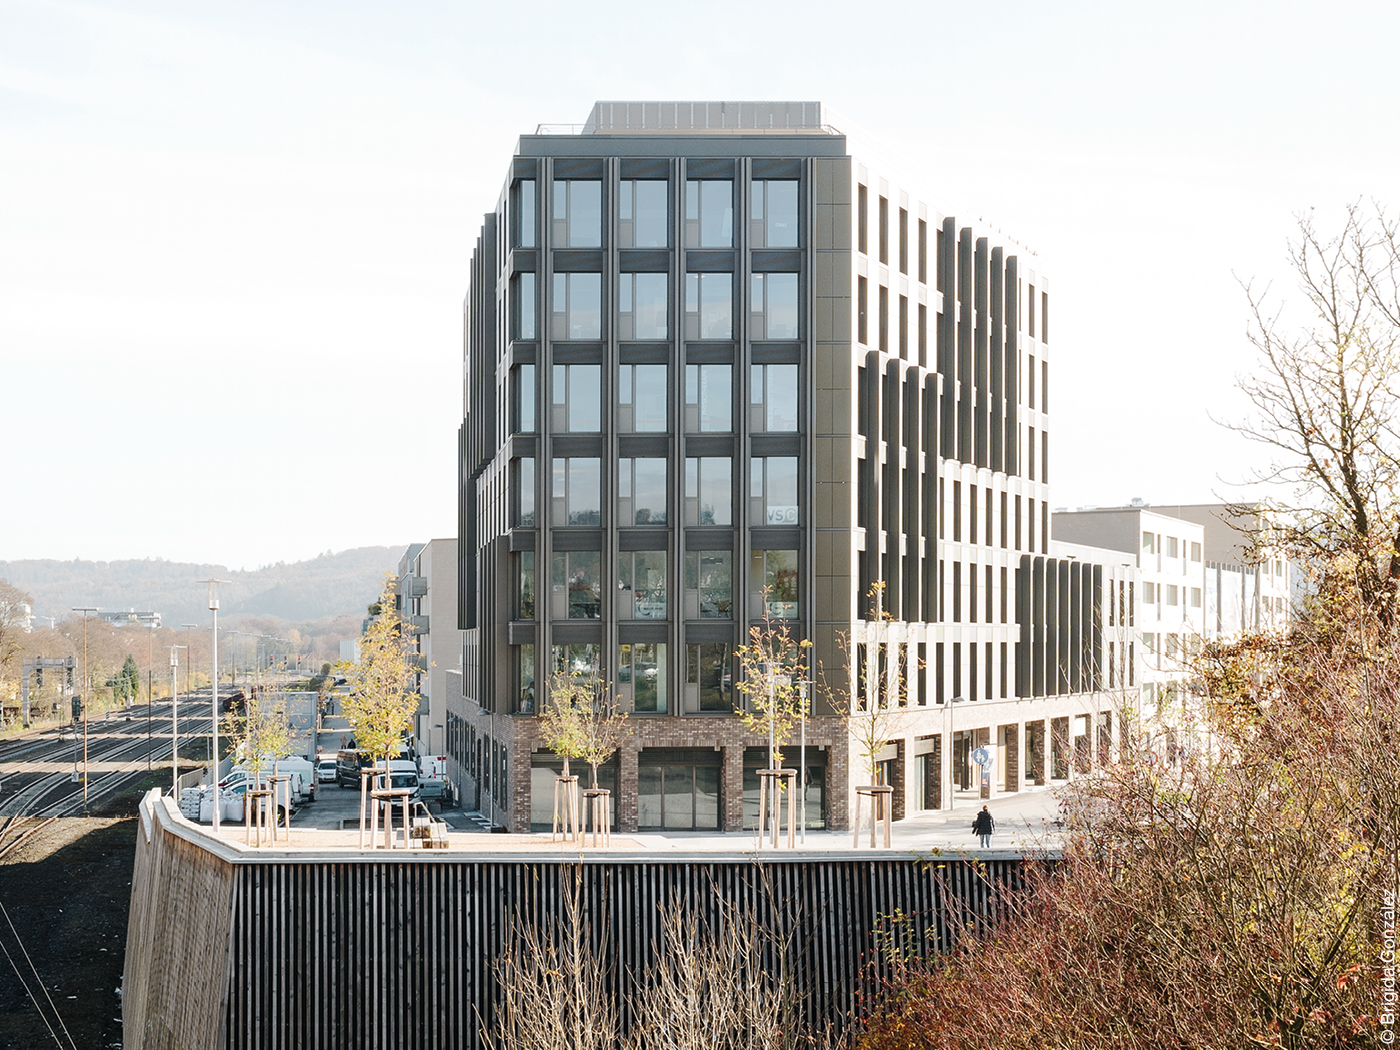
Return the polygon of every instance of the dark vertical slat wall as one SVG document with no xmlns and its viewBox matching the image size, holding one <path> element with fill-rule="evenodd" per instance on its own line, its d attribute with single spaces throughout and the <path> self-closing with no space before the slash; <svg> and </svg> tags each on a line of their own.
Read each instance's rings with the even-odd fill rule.
<svg viewBox="0 0 1400 1050">
<path fill-rule="evenodd" d="M 611 979 L 625 1003 L 654 959 L 665 909 L 679 905 L 697 926 L 716 928 L 725 905 L 753 915 L 787 941 L 786 958 L 770 958 L 767 965 L 790 976 L 796 1010 L 808 1025 L 842 1024 L 883 973 L 874 931 L 896 914 L 903 916 L 896 943 L 945 949 L 968 921 L 978 927 L 996 916 L 998 895 L 1022 884 L 1021 860 L 927 862 L 905 858 L 754 862 L 740 859 L 687 863 L 546 862 L 476 861 L 244 864 L 233 867 L 234 941 L 227 1014 L 229 1048 L 480 1046 L 479 1025 L 494 1023 L 497 1001 L 493 969 L 515 916 L 553 929 L 577 878 L 594 950 L 616 966 Z"/>
<path fill-rule="evenodd" d="M 798 1018 L 812 1027 L 841 1026 L 889 970 L 878 950 L 877 928 L 889 929 L 893 943 L 943 951 L 970 927 L 978 930 L 1004 911 L 1000 898 L 1024 886 L 1026 863 L 1017 859 L 927 861 L 909 855 L 763 861 L 734 856 L 696 862 L 428 857 L 411 860 L 288 861 L 276 856 L 232 864 L 155 823 L 151 839 L 138 842 L 124 992 L 124 1044 L 134 1050 L 175 1045 L 215 1049 L 479 1047 L 482 1025 L 494 1025 L 499 996 L 493 969 L 517 920 L 557 932 L 576 884 L 594 952 L 611 966 L 610 982 L 622 1005 L 624 1026 L 633 1021 L 626 1005 L 655 961 L 665 910 L 681 907 L 691 928 L 718 929 L 728 908 L 757 919 L 771 934 L 767 970 L 785 975 Z"/>
</svg>

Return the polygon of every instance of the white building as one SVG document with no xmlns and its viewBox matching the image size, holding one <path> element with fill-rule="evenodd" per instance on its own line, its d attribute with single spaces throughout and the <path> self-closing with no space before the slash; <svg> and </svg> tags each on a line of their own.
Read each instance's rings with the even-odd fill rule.
<svg viewBox="0 0 1400 1050">
<path fill-rule="evenodd" d="M 458 605 L 458 547 L 456 537 L 410 545 L 400 560 L 395 587 L 399 609 L 411 628 L 418 669 L 417 686 L 422 700 L 413 725 L 417 748 L 422 753 L 441 753 L 446 743 L 445 735 L 447 671 L 459 669 L 462 649 L 461 632 L 457 629 Z"/>
</svg>

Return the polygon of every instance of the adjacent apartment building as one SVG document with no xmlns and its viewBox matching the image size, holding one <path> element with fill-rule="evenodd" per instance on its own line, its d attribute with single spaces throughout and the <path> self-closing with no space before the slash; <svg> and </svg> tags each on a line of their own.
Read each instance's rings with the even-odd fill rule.
<svg viewBox="0 0 1400 1050">
<path fill-rule="evenodd" d="M 1107 758 L 1119 733 L 1120 692 L 1138 686 L 1133 561 L 1116 552 L 1052 543 L 1050 507 L 1051 284 L 1037 259 L 997 232 L 940 211 L 927 196 L 855 155 L 815 102 L 598 102 L 583 127 L 523 134 L 474 247 L 464 321 L 464 408 L 460 439 L 460 674 L 448 673 L 447 751 L 461 801 L 514 832 L 548 824 L 559 760 L 540 746 L 537 719 L 552 671 L 589 670 L 611 681 L 632 713 L 633 736 L 603 772 L 619 828 L 740 830 L 752 824 L 766 741 L 741 726 L 734 649 L 764 615 L 813 643 L 813 709 L 807 728 L 808 825 L 845 828 L 855 785 L 869 782 L 840 713 L 908 697 L 875 770 L 894 790 L 895 815 L 1048 784 Z M 992 755 L 985 782 L 971 756 L 982 746 Z M 868 596 L 883 584 L 880 615 Z"/>
<path fill-rule="evenodd" d="M 458 630 L 458 542 L 456 538 L 443 538 L 410 545 L 401 557 L 394 583 L 397 603 L 412 636 L 412 656 L 416 671 L 416 687 L 421 700 L 414 720 L 413 732 L 419 752 L 440 754 L 446 743 L 447 673 L 459 667 L 461 658 L 461 635 Z"/>
<path fill-rule="evenodd" d="M 1207 740 L 1203 714 L 1187 687 L 1192 659 L 1206 642 L 1232 639 L 1248 631 L 1282 629 L 1292 617 L 1291 570 L 1288 560 L 1268 547 L 1265 511 L 1260 507 L 1234 507 L 1224 504 L 1149 506 L 1139 499 L 1127 507 L 1089 508 L 1051 514 L 1055 536 L 1119 551 L 1133 559 L 1139 571 L 1137 620 L 1142 636 L 1142 677 L 1141 723 L 1152 747 L 1169 761 L 1181 747 Z"/>
</svg>

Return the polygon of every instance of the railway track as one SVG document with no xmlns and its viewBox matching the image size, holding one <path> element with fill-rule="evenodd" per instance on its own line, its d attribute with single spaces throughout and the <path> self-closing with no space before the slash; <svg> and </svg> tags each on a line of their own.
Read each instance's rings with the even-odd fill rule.
<svg viewBox="0 0 1400 1050">
<path fill-rule="evenodd" d="M 16 818 L 55 818 L 81 812 L 84 806 L 83 787 L 71 763 L 80 744 L 68 736 L 41 739 L 27 738 L 6 742 L 9 746 L 0 751 L 0 818 L 7 818 L 6 830 Z M 165 723 L 165 733 L 158 730 L 147 739 L 145 718 L 137 717 L 130 721 L 89 723 L 87 806 L 117 792 L 128 780 L 168 761 L 171 753 L 168 712 L 163 716 L 153 711 L 156 724 Z M 212 726 L 208 714 L 180 716 L 181 741 L 207 734 Z M 5 830 L 0 830 L 0 857 L 18 842 Z M 27 835 L 29 829 L 15 833 Z"/>
</svg>

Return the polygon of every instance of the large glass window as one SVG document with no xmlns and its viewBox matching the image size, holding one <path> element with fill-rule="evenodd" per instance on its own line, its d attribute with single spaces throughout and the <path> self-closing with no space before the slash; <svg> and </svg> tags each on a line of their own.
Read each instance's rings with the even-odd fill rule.
<svg viewBox="0 0 1400 1050">
<path fill-rule="evenodd" d="M 755 180 L 751 185 L 751 211 L 750 220 L 753 225 L 753 246 L 758 247 L 795 247 L 799 245 L 798 227 L 798 182 L 794 180 Z"/>
<path fill-rule="evenodd" d="M 756 340 L 769 339 L 798 339 L 798 275 L 794 273 L 751 274 L 751 338 Z"/>
<path fill-rule="evenodd" d="M 668 413 L 667 366 L 663 364 L 624 364 L 619 368 L 617 426 L 619 432 L 665 432 L 668 428 Z"/>
<path fill-rule="evenodd" d="M 535 389 L 536 369 L 534 364 L 520 364 L 514 370 L 513 408 L 516 432 L 530 433 L 536 430 L 536 394 Z"/>
<path fill-rule="evenodd" d="M 796 550 L 754 550 L 751 557 L 750 582 L 753 588 L 751 615 L 756 618 L 765 615 L 769 618 L 779 620 L 796 619 L 798 615 L 798 560 Z"/>
<path fill-rule="evenodd" d="M 531 458 L 516 459 L 514 474 L 515 524 L 521 527 L 534 527 L 536 523 L 535 512 L 535 460 Z"/>
<path fill-rule="evenodd" d="M 732 460 L 720 457 L 690 457 L 686 462 L 685 495 L 685 525 L 729 525 L 733 524 L 732 505 Z"/>
<path fill-rule="evenodd" d="M 535 619 L 535 555 L 533 551 L 523 551 L 514 554 L 516 585 L 515 619 L 524 620 Z"/>
<path fill-rule="evenodd" d="M 564 675 L 579 675 L 589 677 L 598 677 L 601 672 L 601 645 L 594 643 L 576 643 L 572 644 L 553 646 L 552 661 L 553 673 Z"/>
<path fill-rule="evenodd" d="M 599 339 L 601 334 L 601 273 L 555 273 L 553 278 L 552 337 L 557 340 Z"/>
<path fill-rule="evenodd" d="M 601 554 L 597 551 L 554 552 L 550 616 L 554 619 L 599 619 L 601 615 Z"/>
<path fill-rule="evenodd" d="M 667 185 L 665 180 L 623 180 L 619 187 L 619 243 L 621 247 L 666 247 L 668 243 Z"/>
<path fill-rule="evenodd" d="M 521 340 L 536 340 L 537 281 L 535 273 L 521 272 L 514 280 L 515 289 L 513 311 L 515 337 Z"/>
<path fill-rule="evenodd" d="M 731 339 L 733 330 L 732 319 L 733 275 L 729 273 L 687 273 L 686 278 L 686 301 L 685 338 L 693 340 Z"/>
<path fill-rule="evenodd" d="M 686 711 L 728 712 L 733 710 L 733 681 L 730 646 L 725 644 L 686 645 L 687 657 L 686 675 L 687 693 Z"/>
<path fill-rule="evenodd" d="M 552 508 L 551 519 L 553 525 L 596 526 L 601 524 L 601 495 L 600 458 L 553 458 Z"/>
<path fill-rule="evenodd" d="M 618 554 L 617 570 L 618 578 L 618 600 L 617 619 L 666 619 L 668 611 L 667 598 L 667 555 L 665 551 L 625 551 Z"/>
<path fill-rule="evenodd" d="M 536 184 L 534 180 L 521 180 L 516 186 L 513 195 L 515 246 L 525 248 L 536 248 Z"/>
<path fill-rule="evenodd" d="M 688 180 L 686 187 L 686 241 L 688 247 L 733 247 L 733 189 L 731 180 Z"/>
<path fill-rule="evenodd" d="M 732 368 L 727 364 L 686 365 L 686 387 L 685 426 L 687 432 L 732 432 L 733 393 Z"/>
<path fill-rule="evenodd" d="M 534 714 L 536 699 L 535 645 L 523 645 L 518 647 L 516 674 L 517 688 L 517 703 L 516 708 L 520 713 Z"/>
<path fill-rule="evenodd" d="M 755 432 L 790 432 L 798 430 L 798 366 L 794 364 L 751 365 L 750 414 L 750 429 Z"/>
<path fill-rule="evenodd" d="M 601 182 L 594 180 L 556 180 L 554 184 L 553 217 L 553 246 L 558 247 L 574 247 L 595 248 L 601 246 Z"/>
<path fill-rule="evenodd" d="M 667 311 L 667 275 L 663 273 L 624 273 L 619 275 L 619 339 L 632 340 L 666 339 L 668 334 Z"/>
<path fill-rule="evenodd" d="M 555 364 L 553 368 L 553 402 L 552 425 L 555 432 L 598 433 L 601 428 L 601 366 L 594 364 Z"/>
<path fill-rule="evenodd" d="M 665 458 L 624 458 L 619 461 L 618 494 L 619 508 L 619 522 L 624 525 L 665 525 L 667 521 L 667 462 Z"/>
<path fill-rule="evenodd" d="M 638 826 L 643 829 L 668 829 L 672 830 L 715 829 L 719 827 L 720 766 L 685 763 L 659 764 L 642 760 L 638 767 Z"/>
<path fill-rule="evenodd" d="M 797 494 L 797 457 L 754 457 L 751 462 L 750 525 L 795 525 L 800 523 Z"/>
<path fill-rule="evenodd" d="M 685 558 L 685 618 L 690 619 L 731 619 L 733 615 L 732 563 L 734 558 L 730 551 L 714 550 L 686 551 Z"/>
<path fill-rule="evenodd" d="M 623 706 L 636 712 L 649 713 L 663 713 L 667 711 L 667 687 L 668 673 L 667 646 L 663 643 L 620 644 L 616 685 L 623 699 Z"/>
</svg>

